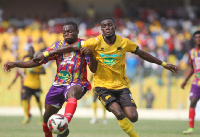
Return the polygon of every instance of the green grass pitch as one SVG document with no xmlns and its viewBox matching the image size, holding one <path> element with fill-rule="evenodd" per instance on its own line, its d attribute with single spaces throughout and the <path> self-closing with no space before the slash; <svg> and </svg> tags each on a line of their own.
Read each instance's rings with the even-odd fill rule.
<svg viewBox="0 0 200 137">
<path fill-rule="evenodd" d="M 177 121 L 169 120 L 171 121 L 161 120 L 142 120 L 138 119 L 140 120 L 134 124 L 134 126 L 140 137 L 199 137 L 200 135 L 200 122 L 196 121 L 195 125 L 196 129 L 194 134 L 192 135 L 184 135 L 182 134 L 182 130 L 184 130 L 188 128 L 188 122 L 186 121 Z M 69 126 L 70 132 L 69 137 L 129 137 L 122 130 L 119 126 L 116 119 L 108 119 L 108 124 L 106 125 L 102 124 L 102 120 L 100 119 L 97 124 L 92 125 L 88 123 L 90 119 L 86 118 L 73 118 Z M 10 117 L 0 116 L 0 137 L 44 137 L 44 135 L 42 129 L 42 125 L 38 123 L 39 118 L 33 116 L 30 122 L 30 123 L 25 125 L 21 124 L 23 117 Z M 56 135 L 53 136 L 56 137 Z"/>
</svg>

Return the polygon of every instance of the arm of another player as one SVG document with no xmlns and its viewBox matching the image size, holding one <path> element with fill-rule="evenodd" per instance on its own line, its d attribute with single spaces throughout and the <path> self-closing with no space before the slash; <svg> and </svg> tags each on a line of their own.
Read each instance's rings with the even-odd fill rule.
<svg viewBox="0 0 200 137">
<path fill-rule="evenodd" d="M 88 39 L 90 40 L 85 41 L 77 42 L 73 44 L 64 46 L 63 47 L 59 47 L 55 49 L 49 51 L 41 52 L 37 53 L 35 58 L 33 60 L 39 63 L 43 62 L 45 58 L 46 57 L 47 57 L 58 54 L 67 53 L 74 51 L 81 51 L 79 50 L 83 47 L 90 47 L 90 49 L 94 48 L 94 43 L 95 39 L 93 38 Z"/>
<path fill-rule="evenodd" d="M 97 65 L 98 63 L 95 58 L 91 49 L 87 47 L 84 47 L 80 49 L 82 55 L 83 54 L 90 56 L 89 57 L 89 67 L 91 71 L 91 72 L 95 73 L 97 69 Z"/>
<path fill-rule="evenodd" d="M 184 81 L 181 85 L 181 88 L 184 89 L 185 87 L 185 86 L 190 78 L 194 73 L 193 65 L 190 65 L 190 67 L 187 75 Z"/>
<path fill-rule="evenodd" d="M 39 63 L 32 60 L 34 59 L 24 62 L 8 62 L 4 64 L 4 70 L 6 70 L 10 72 L 12 68 L 18 67 L 21 68 L 30 68 L 38 66 L 39 66 L 43 63 Z"/>
<path fill-rule="evenodd" d="M 56 48 L 52 50 L 43 52 L 38 52 L 36 55 L 33 60 L 36 62 L 41 63 L 44 61 L 45 57 L 52 56 L 56 54 L 67 53 L 74 51 L 80 51 L 80 50 L 78 46 L 78 42 L 75 43 L 70 45 L 69 45 L 61 47 Z"/>
<path fill-rule="evenodd" d="M 154 63 L 160 65 L 162 65 L 165 69 L 169 70 L 173 73 L 178 73 L 179 71 L 179 67 L 176 66 L 171 64 L 167 64 L 164 62 L 163 62 L 157 58 L 154 57 L 150 54 L 146 52 L 139 49 L 138 50 L 135 54 L 136 54 L 141 58 L 149 62 Z"/>
</svg>

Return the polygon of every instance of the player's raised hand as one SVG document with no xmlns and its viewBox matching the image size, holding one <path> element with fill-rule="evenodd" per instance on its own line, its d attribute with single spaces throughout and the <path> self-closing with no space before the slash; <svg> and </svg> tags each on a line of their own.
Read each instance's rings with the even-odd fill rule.
<svg viewBox="0 0 200 137">
<path fill-rule="evenodd" d="M 38 52 L 34 58 L 33 59 L 34 62 L 43 63 L 43 62 L 45 58 L 43 54 L 43 52 Z"/>
<path fill-rule="evenodd" d="M 4 72 L 6 69 L 9 73 L 10 72 L 12 68 L 16 67 L 14 62 L 8 62 L 4 64 Z"/>
<path fill-rule="evenodd" d="M 180 68 L 176 66 L 171 64 L 167 64 L 164 68 L 171 71 L 173 73 L 177 74 L 179 72 Z"/>
<path fill-rule="evenodd" d="M 86 54 L 84 55 L 92 56 L 93 54 L 92 50 L 91 49 L 87 47 L 84 47 L 80 49 L 81 54 Z"/>
</svg>

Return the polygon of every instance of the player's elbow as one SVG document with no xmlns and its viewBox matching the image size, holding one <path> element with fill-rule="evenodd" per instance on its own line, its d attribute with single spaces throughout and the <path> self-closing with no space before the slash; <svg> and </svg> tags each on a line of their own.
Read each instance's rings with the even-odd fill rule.
<svg viewBox="0 0 200 137">
<path fill-rule="evenodd" d="M 91 67 L 90 70 L 92 73 L 96 73 L 97 68 L 95 67 Z"/>
<path fill-rule="evenodd" d="M 98 64 L 95 60 L 95 62 L 89 64 L 90 71 L 93 73 L 96 73 L 97 69 L 97 64 Z"/>
</svg>

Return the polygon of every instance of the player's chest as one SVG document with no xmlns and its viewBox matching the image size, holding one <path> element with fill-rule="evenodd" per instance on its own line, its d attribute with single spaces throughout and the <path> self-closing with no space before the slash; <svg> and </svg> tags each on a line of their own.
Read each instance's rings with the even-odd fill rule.
<svg viewBox="0 0 200 137">
<path fill-rule="evenodd" d="M 193 57 L 194 67 L 196 69 L 200 69 L 200 57 L 195 57 L 194 59 Z"/>
<path fill-rule="evenodd" d="M 107 65 L 113 65 L 120 60 L 125 57 L 125 49 L 124 51 L 123 47 L 116 45 L 108 46 L 110 45 L 101 45 L 96 48 L 97 56 L 97 60 L 98 60 L 103 63 Z"/>
<path fill-rule="evenodd" d="M 72 52 L 68 53 L 63 53 L 60 59 L 61 65 L 71 64 L 75 64 L 77 62 L 81 60 L 81 56 L 80 52 Z"/>
</svg>

